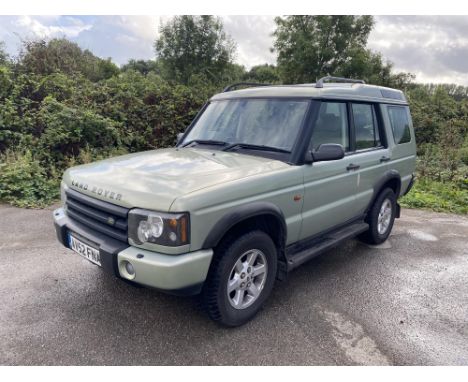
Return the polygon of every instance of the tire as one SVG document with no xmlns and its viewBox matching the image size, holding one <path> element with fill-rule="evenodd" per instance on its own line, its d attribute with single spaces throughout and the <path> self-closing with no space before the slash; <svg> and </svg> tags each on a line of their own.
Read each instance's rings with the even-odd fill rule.
<svg viewBox="0 0 468 382">
<path fill-rule="evenodd" d="M 392 189 L 386 187 L 377 197 L 367 215 L 366 221 L 369 225 L 369 230 L 360 235 L 359 239 L 365 243 L 377 245 L 386 241 L 391 232 L 394 223 L 396 212 L 396 196 Z M 390 214 L 383 222 L 381 214 L 384 204 L 387 206 L 387 210 Z"/>
<path fill-rule="evenodd" d="M 202 294 L 203 304 L 211 319 L 223 325 L 233 327 L 242 325 L 254 317 L 271 293 L 276 278 L 277 268 L 277 249 L 269 235 L 258 229 L 244 234 L 236 238 L 232 238 L 225 241 L 216 249 L 215 253 Z M 232 290 L 228 294 L 228 282 Z M 264 272 L 262 274 L 262 264 Z"/>
</svg>

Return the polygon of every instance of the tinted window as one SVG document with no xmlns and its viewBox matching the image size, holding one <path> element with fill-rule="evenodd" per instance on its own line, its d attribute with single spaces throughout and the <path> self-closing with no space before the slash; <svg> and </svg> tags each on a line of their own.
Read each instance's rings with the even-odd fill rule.
<svg viewBox="0 0 468 382">
<path fill-rule="evenodd" d="M 308 101 L 292 100 L 258 99 L 246 99 L 242 100 L 231 100 L 215 101 L 209 104 L 203 113 L 183 141 L 188 142 L 195 139 L 206 140 L 216 140 L 231 143 L 246 143 L 269 146 L 291 150 L 296 138 L 308 107 Z"/>
<path fill-rule="evenodd" d="M 316 150 L 320 144 L 331 143 L 341 144 L 346 149 L 344 150 L 349 151 L 349 136 L 346 103 L 322 102 L 320 108 L 317 120 L 313 130 L 310 146 L 310 149 Z"/>
<path fill-rule="evenodd" d="M 403 143 L 410 142 L 411 138 L 409 124 L 409 120 L 407 111 L 405 107 L 400 107 L 388 106 L 388 113 L 391 125 L 393 132 L 395 143 L 399 144 Z"/>
<path fill-rule="evenodd" d="M 381 144 L 374 107 L 369 104 L 352 104 L 352 109 L 356 140 L 356 150 L 360 150 L 380 146 Z"/>
</svg>

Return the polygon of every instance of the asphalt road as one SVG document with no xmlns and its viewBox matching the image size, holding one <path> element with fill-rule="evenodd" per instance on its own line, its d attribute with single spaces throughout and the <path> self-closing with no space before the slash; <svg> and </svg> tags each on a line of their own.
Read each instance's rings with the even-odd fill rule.
<svg viewBox="0 0 468 382">
<path fill-rule="evenodd" d="M 153 290 L 136 288 L 102 272 L 99 268 L 60 246 L 55 238 L 50 210 L 26 210 L 0 205 L 0 365 L 108 365 L 112 364 L 165 365 L 195 364 L 316 365 L 447 365 L 468 365 L 468 219 L 457 216 L 404 209 L 388 242 L 375 249 L 355 241 L 351 241 L 313 260 L 291 273 L 287 280 L 277 284 L 269 301 L 256 319 L 241 328 L 225 329 L 210 321 L 199 307 L 198 299 L 169 296 Z"/>
</svg>

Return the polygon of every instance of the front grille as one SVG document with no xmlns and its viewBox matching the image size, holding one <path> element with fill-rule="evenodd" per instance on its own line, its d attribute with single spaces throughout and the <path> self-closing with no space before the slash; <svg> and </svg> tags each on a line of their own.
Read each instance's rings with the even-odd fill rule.
<svg viewBox="0 0 468 382">
<path fill-rule="evenodd" d="M 128 213 L 129 209 L 118 206 L 93 198 L 70 189 L 66 190 L 66 213 L 69 218 L 90 228 L 103 234 L 124 242 L 127 242 Z"/>
</svg>

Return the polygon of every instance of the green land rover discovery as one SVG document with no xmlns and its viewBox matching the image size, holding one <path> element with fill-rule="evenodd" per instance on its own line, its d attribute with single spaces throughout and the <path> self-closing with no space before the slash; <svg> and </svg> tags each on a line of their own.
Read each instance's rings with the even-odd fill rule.
<svg viewBox="0 0 468 382">
<path fill-rule="evenodd" d="M 410 190 L 414 177 L 416 153 L 415 138 L 408 104 L 402 91 L 364 84 L 361 80 L 326 77 L 314 84 L 271 86 L 256 84 L 236 84 L 213 96 L 178 140 L 176 147 L 121 156 L 68 169 L 61 184 L 63 207 L 54 211 L 55 229 L 61 243 L 119 278 L 172 293 L 183 294 L 200 294 L 210 318 L 228 326 L 241 325 L 253 317 L 271 293 L 276 279 L 283 279 L 289 271 L 344 240 L 356 237 L 368 243 L 377 244 L 386 241 L 401 210 L 396 200 Z"/>
</svg>

